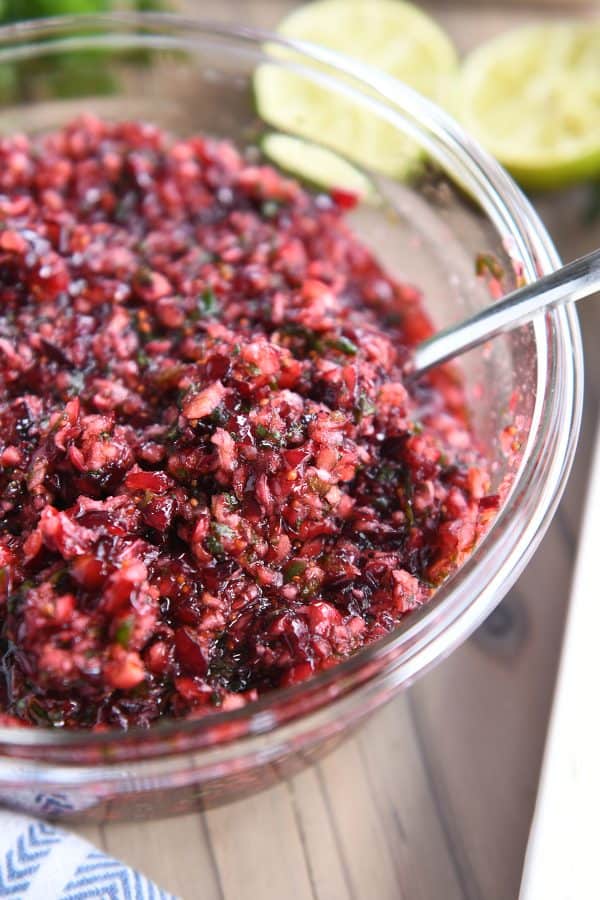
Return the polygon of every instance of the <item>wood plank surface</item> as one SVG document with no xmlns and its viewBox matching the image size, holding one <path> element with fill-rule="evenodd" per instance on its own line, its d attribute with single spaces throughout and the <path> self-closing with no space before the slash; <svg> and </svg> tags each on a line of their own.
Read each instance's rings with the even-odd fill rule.
<svg viewBox="0 0 600 900">
<path fill-rule="evenodd" d="M 467 900 L 514 900 L 517 894 L 544 740 L 598 406 L 596 385 L 600 384 L 600 306 L 590 303 L 581 310 L 587 357 L 587 395 L 582 438 L 574 472 L 561 507 L 540 550 L 510 595 L 471 640 L 409 690 L 373 716 L 364 728 L 319 764 L 261 794 L 221 808 L 169 820 L 82 827 L 77 830 L 104 849 L 130 863 L 185 900 Z M 435 6 L 436 12 L 462 51 L 511 25 L 544 17 L 539 4 Z M 600 245 L 600 222 L 584 224 L 589 191 L 579 189 L 537 199 L 538 207 L 566 260 Z M 201 2 L 186 1 L 184 7 L 202 17 L 272 27 L 292 4 L 283 0 L 208 0 Z M 576 3 L 571 9 L 593 14 L 591 5 Z"/>
</svg>

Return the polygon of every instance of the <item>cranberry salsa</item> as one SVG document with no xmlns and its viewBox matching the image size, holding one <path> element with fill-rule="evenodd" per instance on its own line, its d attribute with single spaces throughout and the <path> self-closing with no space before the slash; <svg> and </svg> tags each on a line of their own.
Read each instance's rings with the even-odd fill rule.
<svg viewBox="0 0 600 900">
<path fill-rule="evenodd" d="M 21 135 L 0 139 L 0 723 L 65 727 L 122 728 L 242 706 L 268 690 L 301 682 L 393 629 L 410 612 L 428 601 L 436 585 L 461 564 L 499 503 L 465 416 L 463 390 L 451 373 L 443 369 L 410 386 L 402 378 L 409 347 L 431 332 L 418 290 L 389 277 L 344 221 L 355 199 L 344 191 L 312 196 L 295 182 L 239 153 L 228 143 L 199 136 L 179 141 L 152 125 L 83 118 L 32 141 Z"/>
</svg>

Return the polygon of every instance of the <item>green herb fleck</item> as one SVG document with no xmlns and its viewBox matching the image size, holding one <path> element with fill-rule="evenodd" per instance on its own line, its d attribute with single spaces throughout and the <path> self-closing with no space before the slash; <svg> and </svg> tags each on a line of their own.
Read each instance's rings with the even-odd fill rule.
<svg viewBox="0 0 600 900">
<path fill-rule="evenodd" d="M 302 560 L 293 560 L 284 568 L 284 579 L 285 583 L 289 583 L 295 578 L 303 574 L 307 567 L 307 563 Z"/>
<path fill-rule="evenodd" d="M 336 338 L 327 340 L 326 343 L 329 347 L 347 355 L 353 356 L 358 353 L 358 346 L 343 335 Z"/>
<path fill-rule="evenodd" d="M 134 628 L 134 620 L 130 617 L 121 621 L 117 627 L 115 633 L 115 641 L 124 648 L 127 648 Z"/>
<path fill-rule="evenodd" d="M 34 587 L 34 581 L 28 580 L 22 583 L 16 591 L 8 596 L 7 601 L 7 609 L 10 614 L 16 612 L 18 605 L 25 597 L 29 590 Z"/>
<path fill-rule="evenodd" d="M 36 724 L 41 725 L 47 725 L 51 723 L 48 713 L 43 707 L 38 700 L 32 698 L 27 705 L 27 712 L 32 721 Z"/>
<path fill-rule="evenodd" d="M 209 534 L 206 538 L 206 547 L 209 553 L 214 557 L 220 557 L 223 553 L 223 548 L 221 543 L 218 539 L 214 534 Z"/>
<path fill-rule="evenodd" d="M 167 443 L 175 442 L 181 435 L 181 431 L 177 422 L 177 420 L 167 432 L 165 436 L 165 439 Z"/>
<path fill-rule="evenodd" d="M 492 254 L 486 253 L 481 253 L 476 256 L 475 271 L 477 276 L 481 276 L 488 274 L 497 279 L 502 279 L 504 275 L 504 270 L 496 258 Z"/>
<path fill-rule="evenodd" d="M 230 540 L 234 539 L 236 535 L 235 531 L 229 526 L 225 524 L 217 522 L 213 522 L 212 527 L 213 531 L 221 538 L 224 538 Z"/>
<path fill-rule="evenodd" d="M 397 473 L 395 468 L 391 465 L 385 463 L 380 466 L 375 479 L 382 484 L 389 485 L 396 483 L 397 478 Z"/>
<path fill-rule="evenodd" d="M 321 479 L 316 475 L 309 475 L 307 480 L 309 485 L 311 489 L 322 496 L 323 496 L 331 489 L 331 484 Z"/>
<path fill-rule="evenodd" d="M 280 446 L 282 441 L 282 437 L 280 432 L 276 430 L 270 430 L 265 426 L 260 423 L 256 425 L 255 431 L 257 438 L 262 442 L 276 446 Z"/>
<path fill-rule="evenodd" d="M 214 424 L 218 426 L 223 426 L 227 424 L 228 420 L 228 415 L 225 408 L 222 404 L 217 406 L 210 415 L 210 421 Z"/>
<path fill-rule="evenodd" d="M 141 287 L 151 287 L 153 283 L 153 273 L 151 269 L 145 266 L 141 266 L 136 272 L 134 277 L 134 281 Z"/>
<path fill-rule="evenodd" d="M 281 204 L 274 200 L 265 200 L 261 206 L 261 213 L 264 218 L 270 219 L 275 218 L 278 214 L 281 207 Z"/>
<path fill-rule="evenodd" d="M 314 578 L 309 578 L 302 588 L 300 592 L 301 597 L 305 599 L 311 597 L 315 596 L 319 593 L 321 586 L 321 580 L 317 577 L 312 577 Z"/>
<path fill-rule="evenodd" d="M 356 406 L 354 412 L 354 419 L 356 424 L 359 424 L 364 418 L 374 414 L 377 408 L 375 403 L 371 400 L 365 392 L 361 392 Z"/>
<path fill-rule="evenodd" d="M 53 573 L 48 580 L 49 580 L 52 585 L 56 586 L 63 577 L 69 573 L 66 567 L 62 567 Z"/>
<path fill-rule="evenodd" d="M 197 301 L 197 307 L 199 315 L 208 317 L 216 315 L 220 311 L 220 306 L 217 298 L 212 289 L 208 287 L 201 294 Z"/>
<path fill-rule="evenodd" d="M 79 396 L 83 392 L 85 385 L 85 376 L 83 372 L 75 371 L 69 375 L 68 395 L 71 397 Z"/>
</svg>

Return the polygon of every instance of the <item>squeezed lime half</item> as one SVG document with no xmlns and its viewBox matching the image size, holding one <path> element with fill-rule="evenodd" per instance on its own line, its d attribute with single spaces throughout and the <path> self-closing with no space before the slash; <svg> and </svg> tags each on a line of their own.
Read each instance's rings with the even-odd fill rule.
<svg viewBox="0 0 600 900">
<path fill-rule="evenodd" d="M 556 22 L 508 32 L 479 47 L 466 58 L 457 81 L 455 111 L 467 130 L 487 148 L 524 186 L 532 188 L 552 188 L 600 175 L 600 22 Z"/>
</svg>

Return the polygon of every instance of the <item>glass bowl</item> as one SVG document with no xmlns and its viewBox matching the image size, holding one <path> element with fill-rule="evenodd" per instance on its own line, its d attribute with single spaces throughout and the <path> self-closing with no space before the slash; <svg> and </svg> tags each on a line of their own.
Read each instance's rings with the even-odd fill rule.
<svg viewBox="0 0 600 900">
<path fill-rule="evenodd" d="M 463 566 L 437 592 L 430 604 L 407 618 L 396 631 L 308 682 L 275 692 L 246 707 L 192 721 L 166 721 L 144 731 L 94 733 L 28 728 L 0 728 L 0 801 L 45 816 L 97 820 L 166 815 L 224 801 L 258 789 L 297 770 L 327 751 L 371 712 L 462 643 L 508 591 L 541 540 L 560 497 L 573 458 L 582 407 L 582 362 L 579 327 L 573 308 L 542 314 L 535 322 L 470 353 L 462 362 L 474 426 L 490 457 L 496 483 L 507 487 L 507 496 L 490 530 Z M 261 62 L 282 67 L 361 108 L 364 122 L 385 120 L 393 131 L 409 136 L 423 152 L 412 178 L 398 182 L 374 174 L 380 204 L 362 203 L 352 215 L 354 227 L 395 274 L 422 287 L 433 319 L 440 328 L 491 301 L 484 279 L 475 275 L 475 261 L 479 254 L 492 254 L 505 270 L 505 288 L 553 270 L 560 262 L 543 225 L 509 177 L 447 115 L 406 87 L 380 73 L 320 48 L 283 41 L 278 37 L 171 16 L 125 14 L 28 22 L 0 29 L 0 125 L 2 132 L 32 132 L 58 126 L 81 111 L 113 118 L 145 118 L 184 135 L 198 130 L 231 139 L 254 154 L 267 127 L 256 115 L 251 76 Z M 500 435 L 510 435 L 511 453 Z"/>
</svg>

